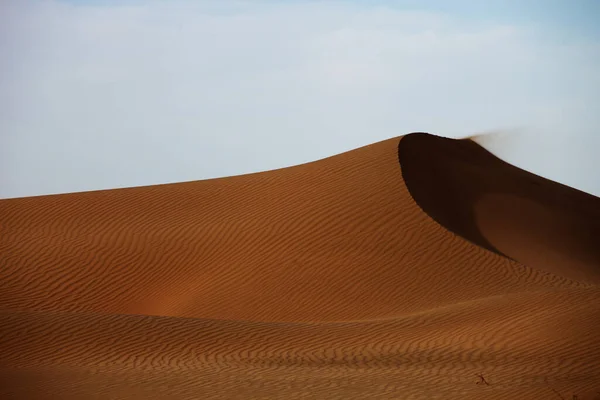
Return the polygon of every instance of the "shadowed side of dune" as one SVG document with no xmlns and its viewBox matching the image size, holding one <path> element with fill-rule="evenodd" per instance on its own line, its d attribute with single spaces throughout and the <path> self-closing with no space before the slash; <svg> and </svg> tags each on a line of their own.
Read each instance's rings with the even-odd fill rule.
<svg viewBox="0 0 600 400">
<path fill-rule="evenodd" d="M 447 229 L 491 251 L 504 255 L 527 265 L 574 279 L 600 283 L 600 198 L 591 195 L 525 171 L 501 160 L 471 140 L 459 140 L 440 137 L 424 133 L 414 133 L 403 137 L 399 143 L 398 152 L 404 181 L 411 195 L 424 212 Z"/>
</svg>

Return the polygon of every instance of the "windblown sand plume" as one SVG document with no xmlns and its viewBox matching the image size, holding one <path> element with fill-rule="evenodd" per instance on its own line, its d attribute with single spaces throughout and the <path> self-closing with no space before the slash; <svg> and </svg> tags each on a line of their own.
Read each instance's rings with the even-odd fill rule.
<svg viewBox="0 0 600 400">
<path fill-rule="evenodd" d="M 551 399 L 557 392 L 592 400 L 600 385 L 600 199 L 524 171 L 503 162 L 470 140 L 453 140 L 416 132 L 312 163 L 262 173 L 183 183 L 4 200 L 0 200 L 0 399 L 234 399 Z"/>
</svg>

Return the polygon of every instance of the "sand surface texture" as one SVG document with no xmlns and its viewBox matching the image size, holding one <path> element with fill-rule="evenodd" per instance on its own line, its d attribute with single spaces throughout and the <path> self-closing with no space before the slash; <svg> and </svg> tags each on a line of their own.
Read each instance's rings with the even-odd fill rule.
<svg viewBox="0 0 600 400">
<path fill-rule="evenodd" d="M 505 164 L 473 142 L 417 133 L 377 143 L 315 162 L 262 173 L 200 181 L 112 190 L 0 200 L 0 399 L 518 399 L 600 398 L 600 199 Z"/>
</svg>

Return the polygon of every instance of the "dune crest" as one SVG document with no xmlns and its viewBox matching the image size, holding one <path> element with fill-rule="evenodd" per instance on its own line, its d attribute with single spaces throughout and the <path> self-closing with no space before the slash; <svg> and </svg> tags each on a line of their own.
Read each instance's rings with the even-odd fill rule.
<svg viewBox="0 0 600 400">
<path fill-rule="evenodd" d="M 595 326 L 600 317 L 599 252 L 595 245 L 600 222 L 600 199 L 522 171 L 494 157 L 472 141 L 445 139 L 420 132 L 378 143 L 315 162 L 268 172 L 218 179 L 122 189 L 0 200 L 0 374 L 2 398 L 276 398 L 547 399 L 552 387 L 567 393 L 587 393 L 600 387 L 600 339 Z M 489 387 L 476 385 L 478 373 L 490 379 Z"/>
</svg>

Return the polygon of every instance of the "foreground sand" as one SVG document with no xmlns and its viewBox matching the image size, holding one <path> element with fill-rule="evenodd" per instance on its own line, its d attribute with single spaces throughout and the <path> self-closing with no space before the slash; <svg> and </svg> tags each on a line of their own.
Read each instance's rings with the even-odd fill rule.
<svg viewBox="0 0 600 400">
<path fill-rule="evenodd" d="M 0 399 L 134 399 L 292 399 L 296 398 L 329 399 L 367 398 L 396 399 L 552 399 L 577 393 L 580 399 L 600 398 L 600 222 L 600 199 L 522 171 L 501 161 L 472 142 L 445 139 L 425 134 L 409 134 L 312 163 L 274 171 L 212 180 L 103 191 L 0 200 Z M 477 384 L 481 373 L 490 385 Z"/>
</svg>

